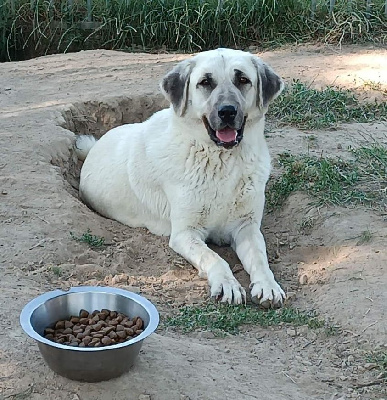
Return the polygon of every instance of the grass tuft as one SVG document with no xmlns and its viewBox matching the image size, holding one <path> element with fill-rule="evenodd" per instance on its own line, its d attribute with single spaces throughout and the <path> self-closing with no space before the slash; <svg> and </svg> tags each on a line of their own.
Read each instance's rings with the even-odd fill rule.
<svg viewBox="0 0 387 400">
<path fill-rule="evenodd" d="M 199 306 L 187 306 L 179 310 L 177 315 L 167 317 L 164 322 L 164 326 L 174 327 L 185 333 L 200 329 L 204 329 L 220 334 L 224 333 L 237 334 L 241 325 L 250 325 L 254 324 L 266 327 L 285 323 L 298 326 L 305 325 L 312 329 L 321 328 L 325 326 L 325 321 L 319 318 L 315 311 L 306 312 L 287 307 L 276 310 L 269 310 L 265 311 L 252 306 L 233 306 L 225 304 L 220 304 L 209 303 Z"/>
<path fill-rule="evenodd" d="M 333 204 L 340 205 L 351 203 L 355 201 L 362 202 L 367 201 L 367 194 L 357 189 L 353 186 L 359 181 L 359 172 L 355 164 L 345 162 L 339 159 L 335 160 L 330 158 L 319 158 L 308 156 L 295 156 L 285 153 L 279 156 L 278 162 L 280 166 L 284 171 L 280 177 L 269 186 L 266 196 L 267 207 L 270 211 L 281 206 L 293 191 L 304 191 L 313 197 L 319 205 Z"/>
<path fill-rule="evenodd" d="M 76 236 L 73 232 L 70 232 L 70 236 L 75 240 L 81 242 L 87 243 L 88 244 L 92 247 L 101 247 L 105 245 L 105 238 L 94 235 L 92 235 L 90 229 L 87 230 L 87 231 L 80 236 Z"/>
<path fill-rule="evenodd" d="M 59 277 L 62 276 L 62 269 L 58 266 L 53 266 L 52 265 L 51 270 L 55 276 Z"/>
<path fill-rule="evenodd" d="M 333 127 L 339 123 L 350 122 L 360 122 L 387 121 L 387 102 L 374 102 L 364 103 L 359 101 L 356 97 L 354 93 L 349 90 L 331 86 L 325 88 L 321 90 L 313 89 L 298 80 L 293 80 L 279 97 L 270 107 L 268 114 L 268 119 L 277 120 L 282 124 L 289 124 L 297 127 L 301 129 L 320 129 Z"/>
<path fill-rule="evenodd" d="M 387 382 L 387 351 L 382 351 L 376 352 L 376 351 L 367 355 L 366 360 L 368 362 L 376 364 L 376 367 L 379 371 L 381 375 L 382 379 L 386 380 Z"/>
<path fill-rule="evenodd" d="M 282 206 L 291 193 L 301 190 L 311 196 L 314 204 L 318 206 L 329 205 L 352 205 L 356 204 L 367 205 L 384 210 L 387 206 L 387 147 L 375 144 L 368 147 L 361 147 L 351 150 L 355 160 L 349 161 L 344 161 L 340 159 L 311 157 L 306 155 L 296 156 L 285 153 L 279 155 L 278 163 L 282 171 L 281 176 L 268 185 L 266 196 L 266 202 L 269 212 Z"/>
</svg>

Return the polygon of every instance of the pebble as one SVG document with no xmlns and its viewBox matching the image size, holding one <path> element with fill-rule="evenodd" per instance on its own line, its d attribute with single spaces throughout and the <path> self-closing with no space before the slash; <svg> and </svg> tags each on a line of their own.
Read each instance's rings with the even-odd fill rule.
<svg viewBox="0 0 387 400">
<path fill-rule="evenodd" d="M 147 394 L 141 394 L 138 398 L 138 400 L 151 400 L 151 396 Z"/>
<path fill-rule="evenodd" d="M 213 332 L 205 331 L 199 333 L 199 337 L 205 339 L 214 339 L 215 337 L 215 336 Z"/>
<path fill-rule="evenodd" d="M 295 329 L 293 328 L 287 328 L 286 332 L 289 336 L 293 337 L 297 336 L 297 333 Z"/>
<path fill-rule="evenodd" d="M 299 279 L 299 283 L 302 285 L 306 285 L 308 282 L 308 276 L 306 274 L 302 274 L 304 275 L 301 275 Z"/>
</svg>

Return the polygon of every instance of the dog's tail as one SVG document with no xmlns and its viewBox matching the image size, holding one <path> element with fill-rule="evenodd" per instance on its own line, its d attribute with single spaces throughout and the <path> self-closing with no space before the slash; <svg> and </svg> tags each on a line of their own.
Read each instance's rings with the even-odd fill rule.
<svg viewBox="0 0 387 400">
<path fill-rule="evenodd" d="M 76 140 L 75 145 L 75 151 L 78 157 L 81 161 L 84 161 L 92 147 L 94 146 L 97 141 L 92 135 L 79 135 Z"/>
</svg>

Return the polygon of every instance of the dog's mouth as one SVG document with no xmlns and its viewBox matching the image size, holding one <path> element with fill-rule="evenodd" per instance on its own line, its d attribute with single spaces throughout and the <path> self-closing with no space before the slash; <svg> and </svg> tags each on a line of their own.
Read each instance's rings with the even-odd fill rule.
<svg viewBox="0 0 387 400">
<path fill-rule="evenodd" d="M 243 138 L 243 134 L 246 121 L 246 116 L 240 129 L 237 129 L 227 126 L 221 129 L 217 130 L 212 129 L 206 117 L 203 115 L 203 122 L 206 128 L 210 138 L 214 141 L 216 145 L 228 149 L 236 146 L 240 143 Z"/>
</svg>

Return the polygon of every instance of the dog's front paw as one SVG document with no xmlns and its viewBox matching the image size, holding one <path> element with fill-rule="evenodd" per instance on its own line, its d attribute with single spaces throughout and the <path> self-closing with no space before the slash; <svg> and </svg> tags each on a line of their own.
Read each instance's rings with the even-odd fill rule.
<svg viewBox="0 0 387 400">
<path fill-rule="evenodd" d="M 230 304 L 241 304 L 246 302 L 246 291 L 234 277 L 222 274 L 218 274 L 209 278 L 209 282 L 211 293 L 211 297 L 222 302 L 226 302 Z"/>
<path fill-rule="evenodd" d="M 257 304 L 265 308 L 276 308 L 281 307 L 286 297 L 285 293 L 278 283 L 271 277 L 264 277 L 264 278 L 254 282 L 250 283 L 251 295 L 252 301 Z"/>
</svg>

